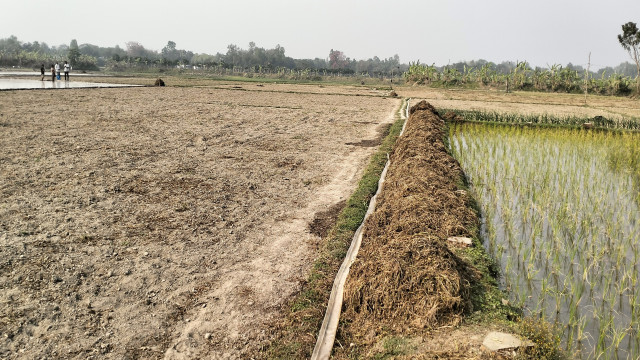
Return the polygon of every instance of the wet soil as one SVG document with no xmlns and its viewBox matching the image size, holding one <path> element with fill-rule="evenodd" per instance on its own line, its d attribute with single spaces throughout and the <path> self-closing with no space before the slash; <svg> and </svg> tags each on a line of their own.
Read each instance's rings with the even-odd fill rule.
<svg viewBox="0 0 640 360">
<path fill-rule="evenodd" d="M 329 231 L 334 225 L 340 213 L 344 208 L 346 204 L 346 200 L 343 200 L 331 206 L 328 210 L 322 211 L 316 213 L 313 220 L 309 225 L 309 229 L 311 233 L 321 238 L 323 238 L 327 235 Z"/>
</svg>

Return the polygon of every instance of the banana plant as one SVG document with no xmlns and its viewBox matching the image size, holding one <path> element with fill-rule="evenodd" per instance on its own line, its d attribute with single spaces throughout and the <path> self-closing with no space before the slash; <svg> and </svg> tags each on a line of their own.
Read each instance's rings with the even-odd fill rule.
<svg viewBox="0 0 640 360">
<path fill-rule="evenodd" d="M 563 67 L 559 64 L 555 64 L 549 67 L 549 75 L 551 90 L 555 92 L 560 81 L 559 73 Z"/>
<path fill-rule="evenodd" d="M 523 88 L 525 84 L 527 79 L 528 63 L 525 61 L 521 62 L 517 62 L 515 67 L 510 75 L 511 75 L 511 82 L 514 88 Z"/>
</svg>

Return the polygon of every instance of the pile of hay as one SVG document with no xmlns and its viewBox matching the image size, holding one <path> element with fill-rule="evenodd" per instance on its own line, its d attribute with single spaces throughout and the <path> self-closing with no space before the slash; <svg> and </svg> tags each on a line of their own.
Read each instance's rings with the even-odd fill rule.
<svg viewBox="0 0 640 360">
<path fill-rule="evenodd" d="M 443 117 L 444 120 L 448 122 L 450 122 L 459 123 L 464 122 L 464 118 L 454 112 L 448 111 L 450 112 L 445 113 Z"/>
<path fill-rule="evenodd" d="M 449 250 L 446 239 L 451 236 L 472 236 L 468 231 L 477 225 L 477 215 L 468 205 L 468 194 L 456 190 L 463 175 L 459 165 L 447 152 L 443 140 L 445 135 L 444 122 L 432 106 L 424 101 L 412 107 L 404 135 L 397 140 L 388 171 L 375 211 L 367 220 L 362 243 L 358 258 L 351 268 L 349 278 L 345 287 L 343 335 L 361 343 L 371 343 L 382 333 L 403 333 L 458 324 L 463 313 L 471 307 L 469 299 L 471 275 L 462 261 Z"/>
</svg>

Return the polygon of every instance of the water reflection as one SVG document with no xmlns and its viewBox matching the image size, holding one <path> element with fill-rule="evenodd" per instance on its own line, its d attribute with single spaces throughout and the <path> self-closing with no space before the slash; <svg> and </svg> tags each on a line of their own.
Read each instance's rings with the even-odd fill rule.
<svg viewBox="0 0 640 360">
<path fill-rule="evenodd" d="M 123 87 L 142 86 L 140 85 L 115 84 L 109 83 L 100 83 L 76 81 L 66 81 L 62 80 L 58 81 L 44 80 L 45 81 L 38 80 L 16 79 L 8 79 L 0 78 L 0 90 L 32 89 L 45 89 L 92 88 L 101 87 L 99 88 L 114 87 Z"/>
</svg>

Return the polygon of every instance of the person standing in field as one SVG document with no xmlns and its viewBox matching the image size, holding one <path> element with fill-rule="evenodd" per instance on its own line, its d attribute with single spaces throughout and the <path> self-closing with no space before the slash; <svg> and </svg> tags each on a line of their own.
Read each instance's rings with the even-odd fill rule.
<svg viewBox="0 0 640 360">
<path fill-rule="evenodd" d="M 60 66 L 57 61 L 55 64 L 55 70 L 57 78 L 57 80 L 60 80 Z"/>
<path fill-rule="evenodd" d="M 52 78 L 52 82 L 55 82 L 56 75 L 55 70 L 55 68 L 53 64 L 52 64 L 50 69 Z"/>
<path fill-rule="evenodd" d="M 45 68 L 43 63 L 41 66 L 41 81 L 44 81 L 45 73 Z"/>
<path fill-rule="evenodd" d="M 64 77 L 65 81 L 69 81 L 69 76 L 70 66 L 66 60 L 64 63 Z"/>
</svg>

